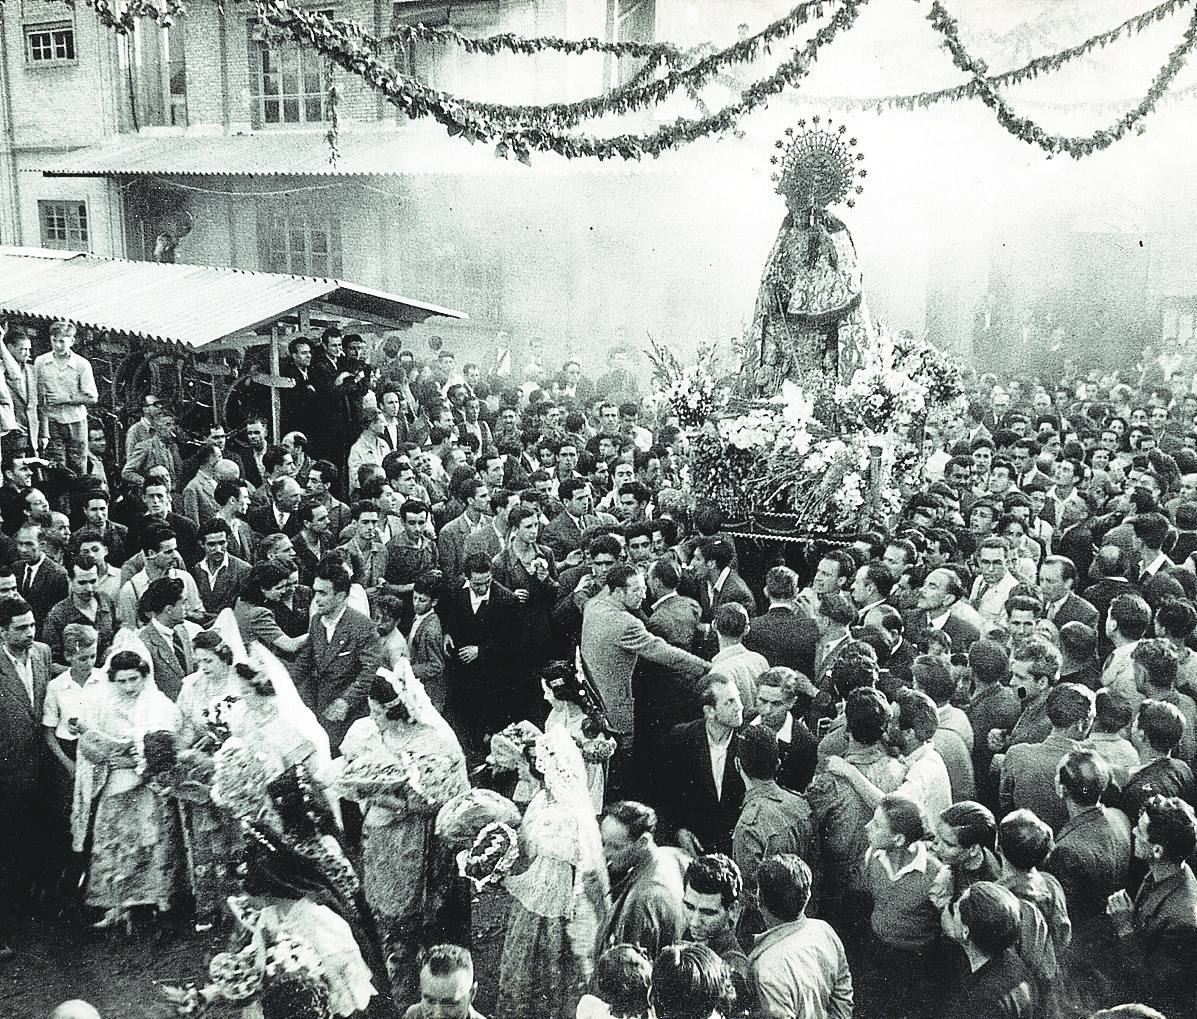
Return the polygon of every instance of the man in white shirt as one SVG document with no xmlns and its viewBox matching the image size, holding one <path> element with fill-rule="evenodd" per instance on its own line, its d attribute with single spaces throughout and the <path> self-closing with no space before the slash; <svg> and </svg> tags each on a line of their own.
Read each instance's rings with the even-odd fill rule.
<svg viewBox="0 0 1197 1019">
<path fill-rule="evenodd" d="M 1000 624 L 1004 618 L 1006 602 L 1011 592 L 1018 583 L 1018 578 L 1008 571 L 1007 564 L 1010 548 L 1006 538 L 990 537 L 981 542 L 977 553 L 980 575 L 974 582 L 970 595 L 970 603 L 987 623 Z"/>
<path fill-rule="evenodd" d="M 90 361 L 71 351 L 76 336 L 74 323 L 56 320 L 50 327 L 51 351 L 37 357 L 33 364 L 42 413 L 40 419 L 40 448 L 44 448 L 51 435 L 63 439 L 66 447 L 67 466 L 79 476 L 85 475 L 88 450 L 87 409 L 98 402 L 98 394 Z"/>
</svg>

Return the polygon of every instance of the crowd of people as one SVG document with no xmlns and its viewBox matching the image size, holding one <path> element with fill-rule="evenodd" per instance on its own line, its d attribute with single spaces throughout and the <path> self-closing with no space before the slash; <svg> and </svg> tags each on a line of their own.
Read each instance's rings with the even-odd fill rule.
<svg viewBox="0 0 1197 1019">
<path fill-rule="evenodd" d="M 53 324 L 50 351 L 32 360 L 38 330 L 13 324 L 0 342 L 3 485 L 0 489 L 0 959 L 15 955 L 28 911 L 75 911 L 103 937 L 143 937 L 181 919 L 225 940 L 188 985 L 162 990 L 181 1015 L 227 1006 L 269 1019 L 367 1015 L 477 1019 L 471 914 L 481 887 L 497 881 L 507 914 L 492 1015 L 504 1019 L 920 1016 L 1197 1016 L 1197 993 L 1186 967 L 1197 946 L 1193 761 L 1197 740 L 1197 394 L 1150 362 L 1131 379 L 1066 370 L 1051 382 L 968 373 L 969 412 L 927 430 L 924 480 L 886 528 L 781 546 L 760 577 L 744 569 L 721 510 L 686 485 L 686 432 L 643 386 L 628 350 L 593 382 L 576 362 L 497 375 L 441 349 L 432 362 L 333 328 L 290 342 L 278 442 L 260 417 L 180 441 L 173 410 L 148 393 L 120 444 L 96 424 L 94 380 L 68 323 Z M 478 814 L 519 831 L 503 865 L 479 869 Z M 59 1006 L 60 1019 L 93 1015 L 76 1000 Z"/>
</svg>

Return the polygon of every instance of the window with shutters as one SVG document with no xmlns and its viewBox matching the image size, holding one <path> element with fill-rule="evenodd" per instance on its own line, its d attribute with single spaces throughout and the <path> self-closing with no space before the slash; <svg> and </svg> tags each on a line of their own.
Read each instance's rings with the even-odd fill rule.
<svg viewBox="0 0 1197 1019">
<path fill-rule="evenodd" d="M 38 206 L 42 247 L 78 251 L 89 251 L 89 238 L 87 208 L 85 202 L 65 201 L 39 201 Z"/>
</svg>

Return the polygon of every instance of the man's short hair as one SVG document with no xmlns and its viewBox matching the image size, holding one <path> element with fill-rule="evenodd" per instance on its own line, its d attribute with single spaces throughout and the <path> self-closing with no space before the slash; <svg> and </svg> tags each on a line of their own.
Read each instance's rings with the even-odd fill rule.
<svg viewBox="0 0 1197 1019">
<path fill-rule="evenodd" d="M 222 507 L 231 500 L 239 497 L 242 488 L 247 487 L 247 483 L 242 478 L 219 481 L 215 487 L 214 496 L 215 502 Z"/>
<path fill-rule="evenodd" d="M 757 883 L 758 896 L 760 905 L 783 922 L 791 922 L 802 916 L 810 897 L 812 875 L 809 867 L 797 854 L 780 854 L 763 861 L 758 872 Z"/>
<path fill-rule="evenodd" d="M 738 757 L 741 766 L 748 777 L 760 781 L 771 781 L 776 778 L 780 763 L 778 744 L 776 735 L 761 725 L 745 727 L 740 734 Z"/>
<path fill-rule="evenodd" d="M 421 969 L 426 968 L 433 977 L 446 977 L 458 972 L 468 973 L 472 979 L 474 970 L 472 956 L 468 949 L 454 944 L 440 944 L 430 947 L 425 955 Z"/>
<path fill-rule="evenodd" d="M 888 728 L 891 718 L 889 705 L 882 693 L 871 687 L 862 687 L 851 691 L 846 698 L 844 710 L 847 731 L 856 742 L 866 746 L 874 746 L 882 740 Z"/>
<path fill-rule="evenodd" d="M 1121 635 L 1128 640 L 1138 640 L 1142 638 L 1151 622 L 1151 610 L 1147 602 L 1137 594 L 1123 594 L 1114 598 L 1110 604 L 1109 615 L 1115 622 Z"/>
<path fill-rule="evenodd" d="M 958 682 L 947 665 L 938 656 L 920 655 L 913 661 L 912 674 L 916 687 L 926 693 L 938 706 L 948 703 L 956 692 Z"/>
<path fill-rule="evenodd" d="M 381 514 L 381 509 L 377 502 L 367 499 L 362 499 L 354 504 L 351 511 L 351 517 L 354 522 L 359 521 L 362 515 L 366 513 L 370 513 Z"/>
<path fill-rule="evenodd" d="M 32 609 L 25 599 L 16 595 L 0 598 L 0 629 L 7 629 L 11 626 L 14 619 L 27 613 L 31 613 Z"/>
<path fill-rule="evenodd" d="M 722 538 L 709 537 L 701 539 L 694 550 L 701 553 L 706 561 L 715 565 L 721 570 L 730 567 L 734 558 L 734 549 L 729 541 Z"/>
<path fill-rule="evenodd" d="M 721 1014 L 730 996 L 734 996 L 730 970 L 726 962 L 708 945 L 684 941 L 663 947 L 654 962 L 650 991 L 651 1014 L 687 1019 Z"/>
<path fill-rule="evenodd" d="M 684 883 L 702 895 L 719 894 L 724 908 L 729 909 L 737 903 L 743 890 L 743 879 L 738 865 L 729 857 L 719 852 L 700 856 L 691 862 L 685 872 Z"/>
<path fill-rule="evenodd" d="M 1171 703 L 1154 699 L 1147 699 L 1140 704 L 1136 718 L 1136 725 L 1143 738 L 1155 753 L 1173 754 L 1179 746 L 1184 734 L 1186 723 L 1183 713 Z"/>
<path fill-rule="evenodd" d="M 219 516 L 213 516 L 203 523 L 200 528 L 199 533 L 201 540 L 210 534 L 222 534 L 227 537 L 231 537 L 231 529 L 227 521 Z"/>
<path fill-rule="evenodd" d="M 1147 548 L 1155 550 L 1161 549 L 1166 541 L 1170 526 L 1169 522 L 1163 514 L 1156 512 L 1140 513 L 1131 518 L 1129 522 L 1136 536 Z"/>
<path fill-rule="evenodd" d="M 714 626 L 718 634 L 727 638 L 738 639 L 742 638 L 748 629 L 749 623 L 748 613 L 742 604 L 730 602 L 719 606 L 714 615 Z"/>
<path fill-rule="evenodd" d="M 640 571 L 635 567 L 625 563 L 617 563 L 607 572 L 606 583 L 610 590 L 625 589 L 634 576 L 640 575 Z"/>
<path fill-rule="evenodd" d="M 770 568 L 766 574 L 764 587 L 766 596 L 771 601 L 792 601 L 796 598 L 798 589 L 798 575 L 791 569 L 784 565 Z"/>
<path fill-rule="evenodd" d="M 628 831 L 629 839 L 634 840 L 646 833 L 652 834 L 656 830 L 658 820 L 656 810 L 638 801 L 624 800 L 607 805 L 603 813 L 603 817 L 609 817 L 623 825 Z"/>
<path fill-rule="evenodd" d="M 660 559 L 653 563 L 649 570 L 649 574 L 664 588 L 671 591 L 676 589 L 681 581 L 681 573 L 677 566 L 667 559 Z M 618 550 L 612 554 L 618 555 Z"/>
<path fill-rule="evenodd" d="M 184 596 L 185 588 L 182 578 L 162 577 L 150 582 L 141 597 L 139 605 L 142 612 L 146 615 L 153 616 L 163 611 L 168 607 L 178 602 Z"/>
<path fill-rule="evenodd" d="M 1061 760 L 1057 770 L 1057 779 L 1063 789 L 1074 802 L 1083 807 L 1095 806 L 1105 793 L 1111 781 L 1111 768 L 1102 756 L 1089 749 L 1077 749 L 1068 752 Z"/>
<path fill-rule="evenodd" d="M 140 544 L 142 551 L 147 553 L 159 551 L 162 544 L 177 537 L 175 531 L 167 525 L 159 523 L 145 527 Z"/>
<path fill-rule="evenodd" d="M 1143 806 L 1143 813 L 1146 817 L 1145 832 L 1148 842 L 1161 847 L 1165 861 L 1172 864 L 1179 864 L 1188 859 L 1197 847 L 1197 820 L 1190 805 L 1178 797 L 1167 797 L 1157 794 L 1148 798 Z"/>
<path fill-rule="evenodd" d="M 834 591 L 820 595 L 818 613 L 833 623 L 843 626 L 848 626 L 855 621 L 857 613 L 856 608 L 844 594 Z"/>
<path fill-rule="evenodd" d="M 888 597 L 897 581 L 889 567 L 882 561 L 872 560 L 863 567 L 866 577 L 877 589 L 883 598 Z"/>
<path fill-rule="evenodd" d="M 930 741 L 938 730 L 939 720 L 936 705 L 928 695 L 920 690 L 904 688 L 897 693 L 897 702 L 899 709 L 898 720 L 900 728 L 905 731 L 913 731 L 920 744 Z"/>
<path fill-rule="evenodd" d="M 957 907 L 960 919 L 967 928 L 969 942 L 984 953 L 991 956 L 1010 948 L 1016 942 L 1020 927 L 1020 902 L 1011 891 L 993 881 L 979 881 L 971 885 L 962 895 Z"/>
<path fill-rule="evenodd" d="M 320 560 L 315 571 L 313 579 L 323 580 L 331 584 L 334 592 L 348 594 L 352 581 L 352 574 L 342 554 L 334 551 L 324 555 Z"/>
<path fill-rule="evenodd" d="M 1040 680 L 1045 679 L 1052 683 L 1059 675 L 1061 663 L 1058 648 L 1042 637 L 1035 634 L 1019 641 L 1014 648 L 1011 656 L 1013 660 L 1029 663 L 1032 676 Z"/>
<path fill-rule="evenodd" d="M 491 559 L 484 552 L 474 552 L 467 555 L 463 562 L 463 573 L 466 577 L 488 573 L 493 573 L 493 567 Z"/>
<path fill-rule="evenodd" d="M 1095 714 L 1095 699 L 1093 691 L 1076 683 L 1065 682 L 1052 687 L 1048 694 L 1046 704 L 1046 713 L 1052 725 L 1059 729 L 1065 729 L 1080 722 L 1092 719 Z"/>
</svg>

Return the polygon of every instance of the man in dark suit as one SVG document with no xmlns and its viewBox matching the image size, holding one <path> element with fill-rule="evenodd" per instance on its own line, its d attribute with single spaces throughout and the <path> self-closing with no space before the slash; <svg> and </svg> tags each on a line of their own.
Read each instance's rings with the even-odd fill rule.
<svg viewBox="0 0 1197 1019">
<path fill-rule="evenodd" d="M 451 590 L 441 602 L 442 618 L 446 632 L 447 665 L 449 676 L 448 700 L 460 724 L 463 747 L 473 760 L 484 754 L 490 736 L 515 720 L 526 700 L 525 691 L 517 690 L 511 657 L 510 638 L 517 614 L 518 604 L 510 591 L 493 581 L 492 562 L 480 553 L 469 553 L 463 563 L 466 579 L 464 586 Z"/>
<path fill-rule="evenodd" d="M 1075 621 L 1096 628 L 1098 621 L 1098 611 L 1093 605 L 1075 593 L 1074 588 L 1078 574 L 1077 567 L 1070 558 L 1055 554 L 1045 559 L 1040 567 L 1039 580 L 1046 602 L 1046 618 L 1054 622 L 1058 628 Z"/>
<path fill-rule="evenodd" d="M 698 582 L 699 602 L 703 609 L 703 621 L 709 623 L 720 606 L 729 602 L 736 602 L 743 605 L 750 618 L 756 614 L 756 601 L 748 586 L 733 568 L 734 548 L 729 538 L 703 538 L 695 547 L 691 562 L 691 568 Z"/>
<path fill-rule="evenodd" d="M 141 549 L 143 536 L 149 528 L 159 524 L 165 524 L 173 531 L 176 537 L 179 554 L 186 566 L 194 564 L 201 556 L 197 526 L 185 515 L 173 512 L 168 477 L 162 469 L 155 468 L 147 473 L 142 496 L 145 512 L 137 516 L 130 527 L 130 537 L 137 547 Z M 144 560 L 136 561 L 138 557 L 134 556 L 121 566 L 126 579 L 144 566 Z"/>
<path fill-rule="evenodd" d="M 752 619 L 750 628 L 743 641 L 745 647 L 763 655 L 772 667 L 783 666 L 794 670 L 809 678 L 814 672 L 815 649 L 819 641 L 818 627 L 813 619 L 799 616 L 794 608 L 799 586 L 797 574 L 787 566 L 776 566 L 767 571 L 765 582 L 765 594 L 769 601 L 769 609 L 762 615 Z"/>
<path fill-rule="evenodd" d="M 21 931 L 15 912 L 29 893 L 34 866 L 46 826 L 37 806 L 44 773 L 46 749 L 42 719 L 52 654 L 47 646 L 34 641 L 36 622 L 30 606 L 23 599 L 11 596 L 0 599 L 0 721 L 0 903 L 0 960 L 13 954 L 12 947 Z"/>
<path fill-rule="evenodd" d="M 346 604 L 352 576 L 340 556 L 328 555 L 318 565 L 313 584 L 313 599 L 316 609 L 309 626 L 309 637 L 292 667 L 292 676 L 305 703 L 314 711 L 329 735 L 331 747 L 339 747 L 351 723 L 367 714 L 367 695 L 372 680 L 383 661 L 381 644 L 374 622 Z"/>
<path fill-rule="evenodd" d="M 800 696 L 809 706 L 818 692 L 808 677 L 782 665 L 771 669 L 758 678 L 756 707 L 759 713 L 750 726 L 762 726 L 776 737 L 779 760 L 776 780 L 779 785 L 798 793 L 804 792 L 812 779 L 817 765 L 818 751 L 818 740 L 800 716 L 804 712 L 794 713 Z"/>
<path fill-rule="evenodd" d="M 659 773 L 661 742 L 676 725 L 695 720 L 701 710 L 693 677 L 665 663 L 640 658 L 632 672 L 632 687 L 635 710 L 633 718 L 633 773 L 638 781 L 636 793 L 652 800 L 651 790 L 657 781 L 667 777 Z M 694 652 L 698 639 L 701 610 L 696 601 L 676 592 L 681 572 L 669 560 L 659 560 L 651 566 L 646 577 L 650 615 L 645 625 L 648 632 L 687 652 Z"/>
<path fill-rule="evenodd" d="M 1108 943 L 1106 904 L 1109 896 L 1126 885 L 1131 858 L 1131 824 L 1120 810 L 1102 806 L 1101 801 L 1111 781 L 1111 771 L 1106 761 L 1091 749 L 1080 749 L 1068 752 L 1060 763 L 1056 782 L 1070 820 L 1057 833 L 1055 846 L 1043 868 L 1059 880 L 1064 890 L 1074 931 L 1073 960 L 1088 971 L 1093 965 L 1089 958 L 1093 950 Z"/>
<path fill-rule="evenodd" d="M 177 699 L 184 678 L 197 669 L 194 647 L 183 622 L 187 619 L 187 604 L 183 580 L 173 577 L 161 577 L 149 583 L 140 601 L 141 612 L 151 620 L 139 630 L 139 634 L 150 652 L 155 682 L 159 689 L 173 700 Z"/>
<path fill-rule="evenodd" d="M 293 538 L 298 535 L 303 526 L 297 510 L 303 493 L 299 483 L 290 477 L 282 476 L 271 481 L 269 501 L 264 504 L 250 509 L 246 516 L 246 520 L 251 529 L 259 536 L 281 533 Z"/>
<path fill-rule="evenodd" d="M 658 791 L 662 814 L 676 835 L 678 844 L 694 855 L 710 852 L 731 853 L 733 832 L 743 802 L 744 784 L 735 765 L 738 741 L 736 731 L 743 722 L 743 708 L 736 683 L 724 677 L 708 675 L 699 682 L 699 695 L 703 708 L 703 719 L 675 727 L 663 746 L 661 776 L 663 780 Z"/>
<path fill-rule="evenodd" d="M 582 547 L 582 535 L 586 528 L 598 522 L 598 518 L 591 512 L 591 486 L 585 479 L 575 478 L 561 481 L 557 492 L 563 508 L 542 531 L 541 540 L 550 547 L 559 562 L 565 560 L 569 553 Z"/>
<path fill-rule="evenodd" d="M 979 638 L 982 619 L 975 609 L 964 600 L 965 591 L 958 574 L 953 569 L 941 568 L 930 572 L 919 590 L 916 632 L 923 633 L 932 629 L 941 630 L 950 638 L 953 653 L 966 653 L 974 642 Z"/>
<path fill-rule="evenodd" d="M 205 609 L 208 613 L 215 615 L 224 609 L 234 605 L 244 579 L 250 570 L 250 564 L 229 553 L 231 530 L 222 517 L 214 517 L 201 527 L 201 538 L 204 549 L 204 556 L 191 571 Z"/>
<path fill-rule="evenodd" d="M 20 560 L 13 566 L 17 581 L 18 592 L 31 608 L 39 627 L 43 624 L 51 608 L 67 596 L 69 586 L 66 574 L 62 567 L 44 555 L 40 543 L 40 528 L 36 525 L 25 525 L 17 532 L 16 539 Z"/>
<path fill-rule="evenodd" d="M 307 428 L 318 413 L 318 396 L 311 372 L 312 354 L 312 342 L 307 336 L 297 336 L 288 343 L 289 353 L 280 366 L 280 375 L 294 381 L 294 387 L 281 390 L 280 427 L 282 433 Z"/>
</svg>

